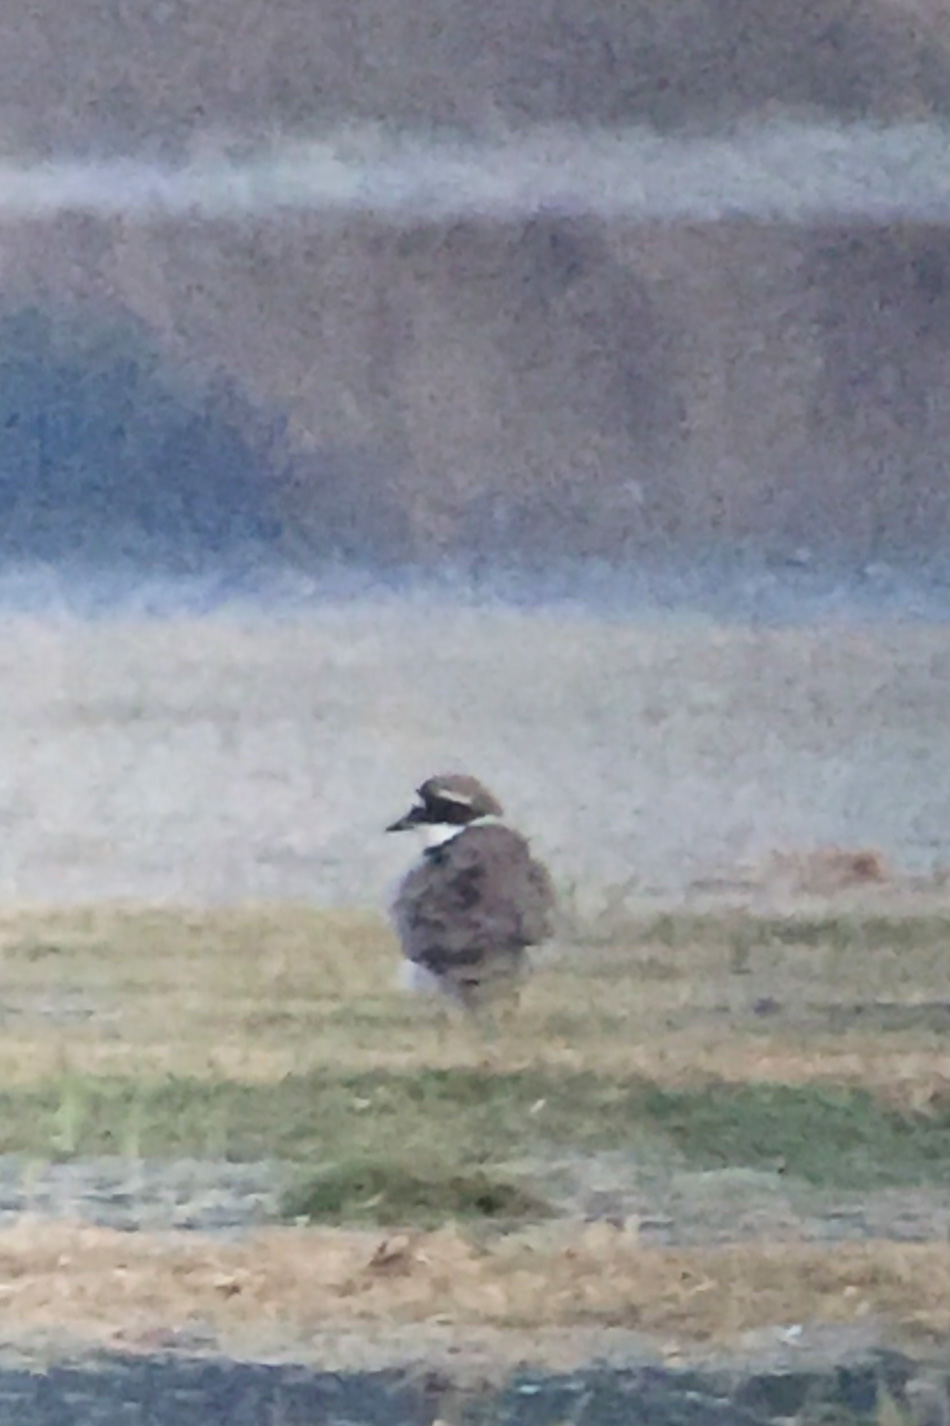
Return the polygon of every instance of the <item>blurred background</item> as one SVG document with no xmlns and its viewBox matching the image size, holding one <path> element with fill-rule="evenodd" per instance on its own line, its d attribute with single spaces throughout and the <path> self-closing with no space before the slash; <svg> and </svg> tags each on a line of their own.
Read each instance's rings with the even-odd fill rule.
<svg viewBox="0 0 950 1426">
<path fill-rule="evenodd" d="M 163 1393 L 168 1420 L 251 1419 L 222 1374 L 227 1358 L 344 1365 L 305 1419 L 408 1420 L 339 1395 L 353 1364 L 410 1363 L 422 1422 L 502 1419 L 438 1393 L 543 1351 L 548 1363 L 648 1361 L 633 1411 L 650 1414 L 666 1368 L 728 1341 L 770 1363 L 767 1394 L 716 1373 L 710 1420 L 821 1420 L 950 1421 L 943 1367 L 920 1411 L 902 1410 L 914 1372 L 872 1345 L 916 1342 L 947 1362 L 950 1290 L 950 717 L 950 6 L 938 0 L 0 0 L 0 1252 L 0 1327 L 37 1353 L 35 1421 L 56 1412 L 46 1364 L 84 1339 L 125 1354 L 116 1391 L 137 1421 L 181 1368 L 189 1399 Z M 438 1007 L 397 992 L 398 949 L 383 912 L 419 846 L 384 834 L 422 779 L 451 770 L 477 775 L 552 869 L 561 912 L 506 1047 L 440 1022 Z M 513 1420 L 605 1420 L 613 1398 L 583 1380 L 575 1397 L 526 1385 Z M 251 1226 L 305 1217 L 329 1236 L 237 1240 Z M 670 1420 L 702 1417 L 692 1366 Z M 215 1373 L 206 1411 L 187 1371 L 192 1351 Z M 58 1420 L 76 1420 L 79 1378 L 70 1365 Z M 815 1392 L 809 1362 L 835 1363 L 830 1395 Z M 258 1419 L 294 1414 L 278 1384 Z M 133 1353 L 152 1373 L 131 1407 Z"/>
<path fill-rule="evenodd" d="M 950 513 L 950 19 L 938 0 L 493 0 L 475 8 L 458 0 L 241 0 L 2 4 L 0 66 L 0 548 L 3 885 L 28 896 L 301 894 L 376 902 L 389 865 L 374 839 L 417 781 L 443 764 L 479 772 L 536 831 L 565 876 L 678 887 L 791 845 L 868 842 L 917 871 L 945 864 L 950 787 L 945 746 Z M 60 625 L 107 614 L 111 631 Z"/>
<path fill-rule="evenodd" d="M 181 571 L 227 557 L 384 567 L 542 570 L 580 559 L 628 569 L 745 556 L 859 572 L 885 561 L 940 561 L 950 524 L 944 453 L 950 428 L 950 184 L 944 174 L 950 87 L 950 21 L 938 0 L 664 0 L 463 4 L 461 0 L 369 0 L 361 6 L 274 0 L 94 4 L 39 0 L 25 12 L 10 1 L 0 65 L 0 145 L 8 158 L 0 187 L 0 546 L 7 560 L 120 559 Z"/>
</svg>

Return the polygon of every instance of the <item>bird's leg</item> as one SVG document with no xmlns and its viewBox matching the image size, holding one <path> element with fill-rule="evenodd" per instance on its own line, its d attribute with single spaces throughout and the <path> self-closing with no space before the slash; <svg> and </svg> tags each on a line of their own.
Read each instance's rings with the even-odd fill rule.
<svg viewBox="0 0 950 1426">
<path fill-rule="evenodd" d="M 518 1038 L 517 1039 L 518 1013 L 520 1006 L 520 988 L 514 988 L 501 1007 L 499 1016 L 500 1026 L 502 1059 L 508 1068 L 516 1067 Z"/>
<path fill-rule="evenodd" d="M 445 1064 L 450 1063 L 463 1050 L 459 1040 L 459 1034 L 465 1044 L 477 1025 L 477 1008 L 465 988 L 453 987 L 443 997 L 439 1012 L 437 1037 L 439 1060 Z M 477 1042 L 474 1046 L 477 1054 Z"/>
<path fill-rule="evenodd" d="M 475 987 L 462 998 L 465 1022 L 472 1038 L 473 1048 L 477 1058 L 477 1068 L 483 1072 L 490 1071 L 496 1068 L 498 1038 L 498 1025 L 494 1005 L 491 998 L 482 996 Z"/>
<path fill-rule="evenodd" d="M 478 1068 L 481 1072 L 488 1073 L 497 1071 L 500 1063 L 498 1031 L 494 1015 L 487 1019 L 483 1019 L 480 1028 L 482 1032 L 480 1036 L 481 1041 Z"/>
<path fill-rule="evenodd" d="M 441 1065 L 446 1061 L 448 1048 L 450 1023 L 451 1019 L 448 1005 L 443 1003 L 436 1008 L 436 1028 L 437 1058 Z"/>
<path fill-rule="evenodd" d="M 506 1034 L 514 1031 L 520 1006 L 521 994 L 520 988 L 515 987 L 506 997 L 500 1012 L 499 1018 L 502 1029 Z"/>
<path fill-rule="evenodd" d="M 493 1068 L 499 1068 L 502 1058 L 502 1046 L 501 1025 L 496 1006 L 492 1004 L 486 1008 L 484 1022 L 484 1032 L 487 1043 L 486 1054 Z"/>
<path fill-rule="evenodd" d="M 508 990 L 491 1003 L 486 1013 L 486 1036 L 490 1042 L 490 1061 L 492 1068 L 498 1072 L 512 1072 L 520 1066 L 519 1036 L 520 989 L 515 987 Z"/>
</svg>

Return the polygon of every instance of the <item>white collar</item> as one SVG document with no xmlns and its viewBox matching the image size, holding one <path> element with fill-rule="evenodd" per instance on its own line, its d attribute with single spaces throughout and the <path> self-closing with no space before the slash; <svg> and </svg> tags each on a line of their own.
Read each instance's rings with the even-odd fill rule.
<svg viewBox="0 0 950 1426">
<path fill-rule="evenodd" d="M 426 849 L 431 850 L 443 845 L 460 835 L 471 827 L 481 827 L 501 824 L 501 818 L 494 815 L 488 815 L 479 818 L 462 826 L 451 824 L 430 824 L 425 827 Z"/>
</svg>

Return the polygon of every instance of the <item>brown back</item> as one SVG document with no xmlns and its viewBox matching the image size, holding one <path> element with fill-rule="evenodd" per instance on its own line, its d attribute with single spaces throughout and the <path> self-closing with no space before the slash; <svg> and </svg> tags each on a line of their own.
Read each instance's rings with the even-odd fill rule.
<svg viewBox="0 0 950 1426">
<path fill-rule="evenodd" d="M 520 961 L 526 948 L 544 940 L 551 934 L 555 895 L 547 869 L 533 858 L 527 841 L 510 827 L 473 825 L 439 847 L 430 850 L 404 880 L 393 907 L 394 919 L 406 956 L 438 974 L 465 967 L 489 969 L 489 962 Z"/>
</svg>

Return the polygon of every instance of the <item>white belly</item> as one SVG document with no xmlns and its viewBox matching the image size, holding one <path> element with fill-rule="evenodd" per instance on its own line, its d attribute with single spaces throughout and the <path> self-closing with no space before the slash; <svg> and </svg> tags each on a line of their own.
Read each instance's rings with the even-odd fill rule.
<svg viewBox="0 0 950 1426">
<path fill-rule="evenodd" d="M 404 989 L 418 994 L 435 995 L 447 993 L 439 977 L 425 967 L 404 959 L 399 969 L 399 984 Z"/>
</svg>

